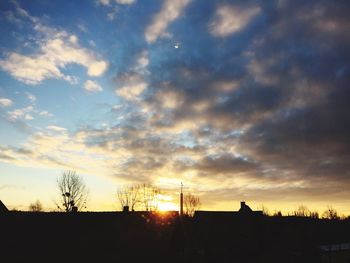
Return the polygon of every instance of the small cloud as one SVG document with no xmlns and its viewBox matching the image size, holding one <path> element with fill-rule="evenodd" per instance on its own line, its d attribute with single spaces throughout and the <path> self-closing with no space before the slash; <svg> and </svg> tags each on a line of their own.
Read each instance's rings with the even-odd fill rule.
<svg viewBox="0 0 350 263">
<path fill-rule="evenodd" d="M 51 117 L 54 115 L 52 114 L 47 111 L 41 111 L 40 113 L 39 111 L 39 116 L 47 117 Z"/>
<path fill-rule="evenodd" d="M 136 0 L 116 0 L 116 3 L 124 5 L 128 5 L 132 4 L 136 2 Z"/>
<path fill-rule="evenodd" d="M 79 29 L 80 30 L 85 33 L 88 31 L 87 27 L 86 26 L 82 24 L 78 24 L 77 26 Z"/>
<path fill-rule="evenodd" d="M 25 120 L 33 120 L 34 119 L 32 115 L 28 114 L 24 114 L 26 115 L 24 116 Z"/>
<path fill-rule="evenodd" d="M 31 103 L 35 103 L 36 99 L 37 99 L 36 96 L 30 93 L 26 93 L 26 95 L 28 99 Z"/>
<path fill-rule="evenodd" d="M 118 7 L 116 6 L 112 8 L 112 9 L 107 15 L 108 20 L 113 21 L 116 17 L 119 11 Z"/>
<path fill-rule="evenodd" d="M 29 114 L 34 111 L 34 110 L 33 106 L 28 106 L 28 107 L 20 109 L 16 109 L 7 113 L 8 117 L 9 120 L 13 122 L 14 122 L 19 119 L 31 120 L 35 119 Z"/>
<path fill-rule="evenodd" d="M 86 91 L 93 92 L 101 92 L 103 90 L 101 86 L 96 82 L 91 80 L 87 80 L 84 84 L 84 88 Z"/>
<path fill-rule="evenodd" d="M 120 88 L 116 90 L 117 95 L 124 98 L 125 99 L 130 101 L 135 100 L 139 99 L 138 98 L 147 87 L 147 83 L 143 82 L 142 82 L 132 85 L 127 85 Z"/>
<path fill-rule="evenodd" d="M 148 86 L 144 79 L 143 79 L 142 75 L 135 73 L 124 73 L 124 74 L 120 76 L 118 80 L 120 83 L 119 88 L 115 91 L 117 95 L 127 100 L 132 101 L 138 100 L 140 95 L 142 94 L 147 87 Z"/>
<path fill-rule="evenodd" d="M 76 35 L 72 35 L 69 37 L 69 41 L 73 44 L 77 45 L 78 43 L 78 39 Z"/>
<path fill-rule="evenodd" d="M 7 98 L 0 97 L 0 107 L 8 107 L 12 105 L 13 104 L 12 100 L 11 100 Z"/>
<path fill-rule="evenodd" d="M 166 30 L 169 24 L 178 18 L 181 14 L 184 9 L 190 2 L 190 0 L 165 0 L 159 13 L 156 14 L 153 19 L 151 24 L 147 26 L 145 33 L 145 38 L 148 43 L 153 43 L 161 36 L 167 33 Z"/>
<path fill-rule="evenodd" d="M 137 59 L 137 62 L 136 69 L 144 68 L 148 66 L 149 62 L 148 52 L 147 50 L 143 50 L 140 54 Z"/>
<path fill-rule="evenodd" d="M 119 104 L 117 105 L 113 105 L 112 107 L 112 111 L 116 111 L 120 110 L 123 106 L 124 105 Z"/>
<path fill-rule="evenodd" d="M 108 63 L 104 61 L 95 61 L 89 66 L 88 67 L 88 75 L 91 76 L 96 77 L 102 75 L 104 73 L 108 66 Z"/>
<path fill-rule="evenodd" d="M 66 132 L 67 130 L 66 128 L 58 126 L 52 125 L 48 126 L 47 125 L 46 129 L 54 132 Z"/>
<path fill-rule="evenodd" d="M 96 47 L 96 43 L 92 40 L 89 40 L 88 42 L 91 47 Z"/>
<path fill-rule="evenodd" d="M 219 7 L 216 11 L 215 17 L 209 25 L 209 29 L 211 34 L 216 37 L 225 37 L 241 30 L 246 27 L 253 17 L 260 13 L 261 9 L 257 6 L 243 9 L 226 5 L 224 5 Z"/>
<path fill-rule="evenodd" d="M 110 4 L 110 0 L 97 0 L 97 3 L 103 5 L 104 5 L 106 6 Z"/>
<path fill-rule="evenodd" d="M 10 22 L 18 25 L 21 24 L 22 20 L 16 17 L 14 13 L 12 11 L 8 11 L 4 13 L 4 17 Z"/>
</svg>

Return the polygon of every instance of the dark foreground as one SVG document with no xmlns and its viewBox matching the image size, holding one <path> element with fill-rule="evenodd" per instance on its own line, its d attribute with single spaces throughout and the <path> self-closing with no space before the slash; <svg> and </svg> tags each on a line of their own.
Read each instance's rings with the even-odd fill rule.
<svg viewBox="0 0 350 263">
<path fill-rule="evenodd" d="M 74 214 L 56 213 L 38 213 L 10 212 L 0 216 L 0 262 L 146 262 L 275 262 L 350 262 L 350 249 L 346 248 L 350 241 L 350 220 L 337 221 L 290 217 L 267 217 L 261 216 L 255 217 L 235 216 L 220 214 L 206 214 L 193 219 L 185 218 L 181 220 L 176 212 L 160 215 L 140 212 L 126 213 L 109 212 L 105 213 L 78 213 Z"/>
</svg>

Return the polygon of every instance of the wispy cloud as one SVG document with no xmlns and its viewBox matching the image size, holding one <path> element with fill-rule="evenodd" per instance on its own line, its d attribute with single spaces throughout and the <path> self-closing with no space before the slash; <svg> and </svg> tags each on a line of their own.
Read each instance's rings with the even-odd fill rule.
<svg viewBox="0 0 350 263">
<path fill-rule="evenodd" d="M 190 2 L 190 0 L 165 0 L 162 5 L 161 9 L 153 18 L 152 22 L 147 27 L 145 31 L 145 38 L 148 43 L 153 43 L 161 36 L 165 35 L 168 25 L 179 17 L 185 8 Z"/>
<path fill-rule="evenodd" d="M 91 92 L 101 92 L 103 90 L 101 86 L 95 81 L 91 80 L 87 80 L 84 84 L 84 87 L 83 87 L 86 91 Z"/>
<path fill-rule="evenodd" d="M 97 0 L 97 4 L 98 2 L 99 4 L 108 6 L 109 5 L 113 2 L 114 2 L 121 5 L 130 5 L 136 3 L 136 0 Z"/>
<path fill-rule="evenodd" d="M 117 0 L 115 1 L 119 4 L 125 5 L 129 5 L 132 4 L 136 2 L 136 0 Z"/>
<path fill-rule="evenodd" d="M 216 11 L 215 16 L 209 25 L 209 29 L 211 34 L 216 37 L 225 37 L 237 32 L 245 28 L 252 19 L 254 17 L 261 12 L 261 8 L 256 6 L 252 6 L 241 8 L 228 5 L 223 5 L 218 7 Z"/>
<path fill-rule="evenodd" d="M 32 23 L 35 30 L 44 34 L 44 38 L 39 41 L 40 45 L 38 51 L 31 54 L 23 54 L 15 52 L 8 52 L 5 59 L 0 60 L 0 68 L 10 74 L 18 80 L 31 85 L 36 85 L 46 79 L 63 79 L 73 84 L 77 82 L 76 77 L 64 74 L 61 69 L 72 63 L 84 66 L 87 70 L 87 75 L 95 77 L 102 75 L 106 70 L 108 66 L 108 62 L 102 59 L 98 59 L 98 56 L 92 51 L 80 45 L 77 36 L 70 34 L 65 31 L 59 30 L 43 25 L 38 18 L 31 16 L 22 8 L 18 7 L 17 9 L 21 16 L 26 18 Z"/>
<path fill-rule="evenodd" d="M 34 85 L 38 84 L 44 80 L 52 78 L 63 79 L 72 83 L 76 82 L 74 76 L 65 75 L 61 71 L 62 68 L 71 63 L 79 64 L 87 68 L 87 74 L 90 76 L 99 76 L 103 74 L 107 68 L 108 64 L 106 61 L 101 60 L 97 60 L 95 56 L 92 52 L 85 48 L 80 47 L 78 43 L 74 41 L 75 38 L 63 31 L 62 31 L 48 39 L 43 43 L 38 53 L 30 55 L 24 55 L 13 52 L 9 53 L 5 60 L 0 60 L 0 67 L 9 73 L 15 78 L 27 84 Z"/>
<path fill-rule="evenodd" d="M 48 126 L 45 128 L 50 131 L 59 132 L 66 132 L 67 130 L 66 128 L 58 126 L 52 125 Z"/>
<path fill-rule="evenodd" d="M 36 102 L 37 99 L 35 95 L 32 94 L 27 92 L 26 95 L 28 99 L 30 102 L 31 104 L 32 102 L 32 104 Z"/>
<path fill-rule="evenodd" d="M 12 105 L 13 104 L 12 100 L 11 100 L 7 98 L 0 97 L 0 107 L 8 107 Z"/>
<path fill-rule="evenodd" d="M 40 111 L 39 114 L 39 116 L 48 117 L 52 117 L 53 115 L 53 114 L 49 112 L 44 110 L 45 111 Z"/>
<path fill-rule="evenodd" d="M 116 89 L 116 94 L 121 97 L 127 100 L 131 101 L 135 100 L 139 100 L 139 96 L 144 92 L 147 87 L 147 83 L 137 74 L 131 73 L 130 74 L 126 73 L 119 77 L 120 88 Z"/>
<path fill-rule="evenodd" d="M 8 119 L 13 122 L 17 120 L 29 120 L 29 121 L 34 119 L 34 118 L 31 114 L 34 110 L 33 106 L 29 106 L 24 108 L 18 109 L 16 109 L 7 113 Z"/>
</svg>

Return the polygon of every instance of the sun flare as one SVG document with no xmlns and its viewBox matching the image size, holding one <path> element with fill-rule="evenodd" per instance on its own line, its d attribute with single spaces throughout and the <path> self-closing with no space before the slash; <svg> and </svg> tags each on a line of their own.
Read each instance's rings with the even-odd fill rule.
<svg viewBox="0 0 350 263">
<path fill-rule="evenodd" d="M 175 211 L 179 210 L 178 205 L 175 204 L 171 202 L 160 202 L 158 205 L 158 209 L 161 211 Z"/>
</svg>

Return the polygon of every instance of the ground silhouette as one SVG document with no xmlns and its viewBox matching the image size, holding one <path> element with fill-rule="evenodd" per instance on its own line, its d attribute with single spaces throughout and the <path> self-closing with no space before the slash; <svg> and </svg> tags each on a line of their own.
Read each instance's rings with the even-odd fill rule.
<svg viewBox="0 0 350 263">
<path fill-rule="evenodd" d="M 1 235 L 1 262 L 186 262 L 338 262 L 349 262 L 350 256 L 350 247 L 346 249 L 350 241 L 350 220 L 330 220 L 291 216 L 266 216 L 243 208 L 244 212 L 197 211 L 193 217 L 180 217 L 177 211 L 160 213 L 152 212 L 88 212 L 66 213 L 58 212 L 54 213 L 44 212 L 8 212 L 0 213 Z M 342 254 L 336 252 L 341 250 Z"/>
</svg>

